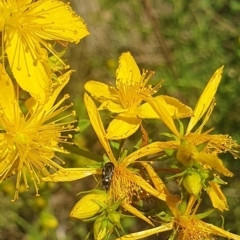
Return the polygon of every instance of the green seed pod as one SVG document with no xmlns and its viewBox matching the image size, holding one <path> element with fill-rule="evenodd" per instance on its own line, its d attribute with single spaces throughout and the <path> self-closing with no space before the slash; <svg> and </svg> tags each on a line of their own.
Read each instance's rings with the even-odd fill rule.
<svg viewBox="0 0 240 240">
<path fill-rule="evenodd" d="M 194 171 L 188 171 L 186 175 L 184 177 L 182 182 L 184 187 L 187 191 L 188 192 L 193 195 L 198 196 L 199 192 L 201 191 L 202 185 L 202 180 L 200 174 Z"/>
<path fill-rule="evenodd" d="M 70 214 L 71 217 L 74 217 L 79 219 L 83 219 L 90 218 L 97 214 L 97 213 L 101 212 L 102 209 L 99 203 L 97 202 L 105 204 L 107 200 L 107 195 L 103 190 L 102 192 L 96 193 L 91 193 L 86 195 L 79 200 L 73 208 Z"/>
</svg>

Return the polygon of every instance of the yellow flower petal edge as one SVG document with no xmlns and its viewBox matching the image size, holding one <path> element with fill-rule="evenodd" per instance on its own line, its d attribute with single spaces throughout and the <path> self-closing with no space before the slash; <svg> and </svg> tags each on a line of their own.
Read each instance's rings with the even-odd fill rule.
<svg viewBox="0 0 240 240">
<path fill-rule="evenodd" d="M 169 222 L 171 223 L 165 223 L 158 227 L 152 228 L 147 230 L 141 231 L 134 233 L 122 236 L 122 237 L 116 239 L 119 240 L 136 240 L 145 238 L 150 236 L 156 234 L 163 232 L 168 231 L 173 229 L 173 222 Z"/>
<path fill-rule="evenodd" d="M 108 139 L 107 140 L 106 135 L 104 127 L 102 123 L 102 121 L 95 104 L 91 98 L 86 92 L 84 95 L 84 100 L 85 104 L 92 126 L 94 129 L 101 143 L 108 155 L 112 162 L 113 161 L 116 165 L 116 161 L 111 149 Z"/>
<path fill-rule="evenodd" d="M 101 168 L 63 168 L 65 169 L 61 169 L 53 174 L 49 176 L 42 178 L 42 181 L 51 181 L 58 182 L 73 181 L 87 177 L 91 175 L 98 174 L 99 174 L 103 171 L 102 170 Z"/>
<path fill-rule="evenodd" d="M 204 114 L 207 110 L 211 103 L 214 97 L 221 79 L 223 70 L 223 66 L 218 69 L 215 72 L 209 81 L 207 85 L 201 95 L 198 101 L 194 110 L 194 116 L 192 117 L 191 118 L 186 131 L 186 134 L 189 133 Z"/>
</svg>

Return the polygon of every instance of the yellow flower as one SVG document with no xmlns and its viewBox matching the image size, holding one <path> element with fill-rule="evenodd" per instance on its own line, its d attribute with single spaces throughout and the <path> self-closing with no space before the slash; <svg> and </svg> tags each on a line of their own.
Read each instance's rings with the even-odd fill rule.
<svg viewBox="0 0 240 240">
<path fill-rule="evenodd" d="M 210 116 L 214 106 L 214 96 L 216 92 L 221 79 L 223 67 L 221 67 L 214 73 L 206 87 L 200 97 L 194 110 L 194 113 L 190 120 L 185 134 L 179 132 L 178 135 L 179 136 L 176 141 L 171 141 L 172 145 L 176 144 L 174 148 L 178 150 L 177 151 L 176 157 L 179 162 L 186 166 L 191 166 L 195 162 L 199 162 L 206 165 L 210 168 L 214 169 L 226 176 L 233 176 L 233 174 L 224 166 L 222 162 L 217 156 L 218 153 L 226 152 L 227 151 L 231 152 L 236 159 L 238 156 L 238 144 L 227 135 L 210 135 L 209 133 L 212 129 L 204 133 L 201 133 L 202 129 L 206 123 Z M 205 116 L 201 124 L 198 128 L 194 133 L 190 132 L 204 115 L 205 113 Z M 198 151 L 197 146 L 202 145 L 200 144 L 205 144 L 200 152 Z M 156 109 L 157 114 L 160 110 Z"/>
<path fill-rule="evenodd" d="M 144 70 L 142 75 L 135 61 L 130 53 L 127 52 L 122 54 L 119 60 L 119 66 L 116 73 L 116 87 L 95 81 L 89 81 L 85 84 L 85 88 L 95 99 L 101 103 L 99 110 L 106 109 L 118 115 L 111 121 L 107 130 L 107 139 L 119 139 L 126 138 L 133 134 L 139 128 L 142 118 L 159 118 L 159 117 L 147 102 L 150 97 L 158 91 L 161 86 L 161 82 L 154 87 L 147 85 L 153 73 Z M 192 110 L 188 107 L 180 102 L 176 99 L 166 96 L 156 96 L 154 99 L 162 110 L 164 112 L 160 117 L 165 124 L 175 127 L 173 123 L 172 117 L 180 118 L 187 117 L 192 115 Z M 145 99 L 146 103 L 142 104 Z"/>
<path fill-rule="evenodd" d="M 5 0 L 0 2 L 0 29 L 3 41 L 2 58 L 6 52 L 9 64 L 14 76 L 21 87 L 23 89 L 29 92 L 34 98 L 43 103 L 46 101 L 51 83 L 51 76 L 50 67 L 48 63 L 48 52 L 56 56 L 57 54 L 48 40 L 58 41 L 77 42 L 82 38 L 89 34 L 84 24 L 82 19 L 73 12 L 69 5 L 57 0 L 40 0 L 36 1 L 32 0 Z"/>
<path fill-rule="evenodd" d="M 141 175 L 132 169 L 127 167 L 136 160 L 145 156 L 152 154 L 154 154 L 159 151 L 159 147 L 163 147 L 165 143 L 161 144 L 157 143 L 153 143 L 141 148 L 138 150 L 130 154 L 123 159 L 117 161 L 111 149 L 110 144 L 107 138 L 105 137 L 106 135 L 100 116 L 96 107 L 92 99 L 85 93 L 84 98 L 85 103 L 89 116 L 92 125 L 98 137 L 108 156 L 109 160 L 113 163 L 115 167 L 113 177 L 112 176 L 109 192 L 112 201 L 123 199 L 121 206 L 129 212 L 142 219 L 150 224 L 152 224 L 150 220 L 134 207 L 131 205 L 133 196 L 139 195 L 143 190 L 156 197 L 164 201 L 169 198 L 169 205 L 174 203 L 174 206 L 179 199 L 171 199 L 170 195 L 164 185 L 162 181 L 158 178 L 154 171 L 148 163 L 144 163 L 142 164 L 148 172 L 149 176 L 153 178 L 154 185 L 157 185 L 156 189 L 140 176 Z"/>
<path fill-rule="evenodd" d="M 65 116 L 58 117 L 65 110 L 72 106 L 72 104 L 58 108 L 70 95 L 65 95 L 61 100 L 54 105 L 56 99 L 63 88 L 70 79 L 71 71 L 59 77 L 59 85 L 54 87 L 53 94 L 45 104 L 41 105 L 32 98 L 29 98 L 25 103 L 25 108 L 19 105 L 18 93 L 15 90 L 11 80 L 5 71 L 2 65 L 0 65 L 0 125 L 0 182 L 13 175 L 16 175 L 16 187 L 14 201 L 18 198 L 19 187 L 23 179 L 26 189 L 29 188 L 27 178 L 29 175 L 35 187 L 38 196 L 38 189 L 37 185 L 43 176 L 49 176 L 52 171 L 56 171 L 63 168 L 51 159 L 56 158 L 60 163 L 62 160 L 55 156 L 55 152 L 59 152 L 66 153 L 63 148 L 58 145 L 66 142 L 70 135 L 64 136 L 62 134 L 74 130 L 73 121 L 63 123 L 62 120 L 74 114 L 74 112 Z"/>
<path fill-rule="evenodd" d="M 204 133 L 201 133 L 203 128 L 210 116 L 214 107 L 214 96 L 216 92 L 221 79 L 223 67 L 221 67 L 214 73 L 204 90 L 199 99 L 194 110 L 194 113 L 190 120 L 185 135 L 183 132 L 179 132 L 177 136 L 175 141 L 169 141 L 172 145 L 171 149 L 176 149 L 176 159 L 185 166 L 188 167 L 193 166 L 194 163 L 200 163 L 204 169 L 213 169 L 226 176 L 231 177 L 233 176 L 233 173 L 224 166 L 222 161 L 218 158 L 217 154 L 229 151 L 229 152 L 233 154 L 234 158 L 237 158 L 239 153 L 238 148 L 239 148 L 238 144 L 227 135 L 223 135 L 219 134 L 211 135 L 209 133 L 212 129 Z M 211 186 L 206 189 L 209 195 L 214 207 L 215 207 L 222 211 L 228 209 L 226 201 L 218 185 L 210 184 L 211 182 L 207 183 Z M 195 132 L 190 132 L 196 125 L 202 117 L 204 117 L 201 124 Z M 223 197 L 220 199 L 218 203 L 214 197 L 218 195 Z M 155 109 L 157 113 L 161 110 Z M 201 150 L 197 149 L 200 145 Z M 152 104 L 154 107 L 154 102 Z"/>
<path fill-rule="evenodd" d="M 167 231 L 173 230 L 172 235 L 169 237 L 172 239 L 186 240 L 193 239 L 213 239 L 212 236 L 217 236 L 224 237 L 228 239 L 240 240 L 240 236 L 231 233 L 221 228 L 205 222 L 198 218 L 201 218 L 201 214 L 195 216 L 195 209 L 191 215 L 186 214 L 182 215 L 179 214 L 173 218 L 167 223 L 164 223 L 157 227 L 146 230 L 133 233 L 123 236 L 116 240 L 123 240 L 132 239 L 130 240 L 144 239 L 147 237 Z"/>
</svg>

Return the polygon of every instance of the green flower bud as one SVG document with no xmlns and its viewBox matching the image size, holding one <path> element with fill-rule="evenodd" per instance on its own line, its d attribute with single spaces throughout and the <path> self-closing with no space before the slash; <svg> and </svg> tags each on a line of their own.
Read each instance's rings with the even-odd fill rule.
<svg viewBox="0 0 240 240">
<path fill-rule="evenodd" d="M 202 185 L 202 180 L 201 175 L 194 171 L 188 171 L 184 177 L 182 182 L 184 187 L 187 191 L 188 192 L 193 195 L 198 196 L 199 192 L 201 191 Z"/>
<path fill-rule="evenodd" d="M 202 170 L 200 173 L 200 175 L 201 175 L 203 179 L 208 179 L 210 176 L 209 170 L 205 169 L 206 170 Z"/>
<path fill-rule="evenodd" d="M 105 215 L 102 215 L 97 218 L 97 219 L 94 223 L 94 239 L 96 240 L 100 240 L 104 239 L 107 233 L 107 224 L 108 220 L 107 220 Z"/>
<path fill-rule="evenodd" d="M 119 212 L 113 211 L 109 213 L 108 217 L 110 221 L 114 224 L 118 224 L 120 220 L 120 216 L 121 217 Z"/>
<path fill-rule="evenodd" d="M 105 215 L 100 215 L 94 223 L 94 239 L 97 240 L 101 240 L 105 239 L 112 233 L 114 226 Z"/>
<path fill-rule="evenodd" d="M 42 214 L 40 216 L 40 222 L 41 226 L 45 229 L 56 229 L 58 225 L 58 221 L 55 216 L 48 212 L 42 212 Z"/>
<path fill-rule="evenodd" d="M 105 204 L 107 200 L 107 194 L 103 191 L 99 193 L 91 193 L 86 195 L 79 200 L 73 208 L 70 214 L 71 217 L 74 217 L 80 219 L 84 219 L 92 217 L 98 213 L 101 212 L 102 209 L 99 203 L 97 202 Z"/>
</svg>

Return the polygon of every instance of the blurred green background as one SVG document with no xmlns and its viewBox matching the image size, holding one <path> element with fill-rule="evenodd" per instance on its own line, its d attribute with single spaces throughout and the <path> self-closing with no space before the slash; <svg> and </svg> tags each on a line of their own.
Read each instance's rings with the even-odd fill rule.
<svg viewBox="0 0 240 240">
<path fill-rule="evenodd" d="M 71 6 L 85 21 L 91 34 L 76 45 L 71 44 L 66 56 L 72 69 L 76 70 L 68 86 L 64 89 L 64 93 L 70 93 L 76 111 L 80 120 L 87 118 L 86 112 L 83 104 L 83 85 L 88 80 L 96 80 L 115 83 L 115 71 L 118 65 L 118 59 L 122 52 L 130 51 L 141 69 L 147 69 L 156 71 L 151 83 L 155 84 L 164 78 L 164 84 L 158 93 L 166 94 L 176 97 L 193 108 L 204 87 L 216 69 L 224 65 L 223 78 L 216 96 L 217 103 L 211 118 L 206 127 L 215 127 L 215 133 L 229 134 L 240 143 L 240 127 L 239 123 L 240 115 L 240 54 L 240 2 L 236 0 L 229 1 L 221 0 L 216 1 L 202 0 L 188 2 L 183 0 L 174 1 L 160 0 L 126 1 L 102 0 L 98 1 L 70 0 Z M 34 197 L 34 193 L 31 189 L 27 192 L 22 193 L 19 200 L 14 203 L 10 202 L 14 190 L 13 179 L 9 179 L 1 185 L 0 226 L 0 239 L 24 239 L 28 240 L 57 239 L 62 240 L 83 239 L 91 228 L 87 224 L 69 217 L 69 212 L 80 197 L 75 195 L 79 192 L 94 187 L 98 184 L 92 177 L 71 183 L 41 184 L 40 197 Z M 222 221 L 220 215 L 225 216 L 224 228 L 234 233 L 240 234 L 240 194 L 238 190 L 240 183 L 240 161 L 235 160 L 229 155 L 223 155 L 224 164 L 235 174 L 233 179 L 222 178 L 229 183 L 222 188 L 228 199 L 230 212 L 217 213 L 207 220 L 221 227 Z M 75 141 L 84 148 L 101 155 L 103 151 L 92 129 L 88 129 L 82 133 L 75 136 Z M 85 162 L 85 158 L 69 155 L 65 159 L 67 167 L 81 167 Z M 143 224 L 137 224 L 131 218 L 122 223 L 132 231 L 142 230 L 148 227 Z M 147 239 L 165 239 L 160 236 L 154 236 Z M 206 206 L 211 207 L 210 202 Z"/>
</svg>

